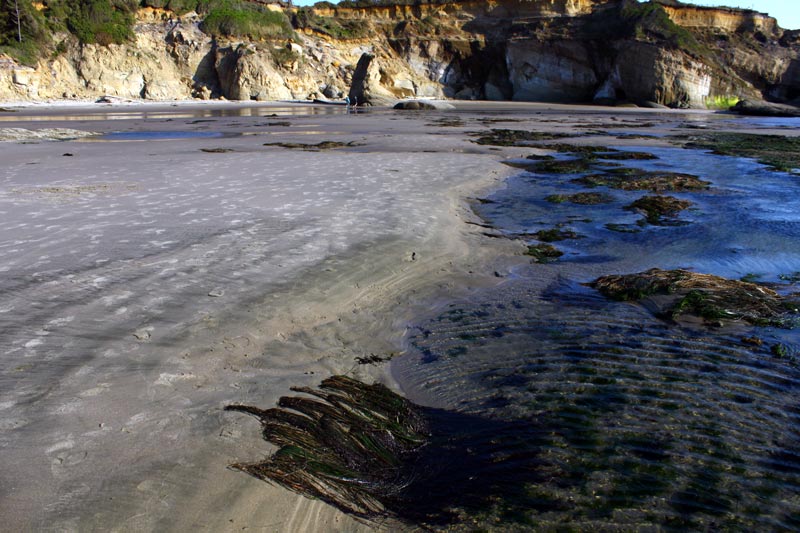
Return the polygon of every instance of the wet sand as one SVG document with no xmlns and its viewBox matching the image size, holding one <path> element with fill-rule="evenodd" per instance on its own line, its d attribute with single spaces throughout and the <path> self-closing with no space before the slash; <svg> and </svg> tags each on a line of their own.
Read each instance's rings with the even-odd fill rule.
<svg viewBox="0 0 800 533">
<path fill-rule="evenodd" d="M 226 105 L 215 107 L 130 106 L 80 109 L 38 108 L 0 114 L 0 128 L 69 128 L 96 133 L 123 132 L 109 141 L 94 137 L 65 141 L 1 142 L 0 231 L 0 515 L 7 530 L 371 531 L 382 525 L 359 523 L 319 502 L 310 501 L 227 468 L 231 462 L 257 460 L 270 451 L 255 420 L 221 410 L 228 403 L 247 403 L 269 408 L 294 385 L 313 386 L 329 375 L 342 373 L 395 386 L 384 366 L 358 365 L 356 357 L 401 353 L 407 327 L 419 316 L 475 289 L 501 283 L 525 259 L 523 243 L 487 238 L 469 208 L 468 199 L 498 185 L 513 171 L 499 161 L 530 154 L 531 148 L 497 148 L 473 144 L 467 133 L 495 127 L 586 134 L 586 123 L 612 133 L 573 140 L 598 144 L 663 143 L 659 137 L 626 141 L 616 133 L 664 134 L 685 124 L 720 123 L 720 116 L 707 113 L 464 103 L 457 112 L 406 113 L 383 110 L 349 116 L 336 107 Z M 270 142 L 316 144 L 327 140 L 348 144 L 340 148 L 312 151 L 263 145 Z"/>
</svg>

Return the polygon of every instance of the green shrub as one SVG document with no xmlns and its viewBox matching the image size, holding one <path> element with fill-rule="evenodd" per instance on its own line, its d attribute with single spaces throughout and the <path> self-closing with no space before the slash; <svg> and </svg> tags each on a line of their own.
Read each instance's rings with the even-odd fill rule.
<svg viewBox="0 0 800 533">
<path fill-rule="evenodd" d="M 620 14 L 623 20 L 627 22 L 632 30 L 635 37 L 640 39 L 655 38 L 666 41 L 674 47 L 692 51 L 698 51 L 700 45 L 688 30 L 674 23 L 662 6 L 657 2 L 652 1 L 640 3 L 635 1 L 630 1 L 623 5 Z"/>
<path fill-rule="evenodd" d="M 366 36 L 368 32 L 366 25 L 361 22 L 354 20 L 341 20 L 334 17 L 326 17 L 315 14 L 313 10 L 309 8 L 304 7 L 297 10 L 293 17 L 292 22 L 293 27 L 297 29 L 310 29 L 318 33 L 325 34 L 337 39 L 362 38 Z"/>
<path fill-rule="evenodd" d="M 23 65 L 34 65 L 40 56 L 39 48 L 46 46 L 48 41 L 48 34 L 47 23 L 42 14 L 32 7 L 31 3 L 20 1 L 16 6 L 13 0 L 0 0 L 0 51 L 10 56 Z M 19 20 L 17 20 L 16 11 L 17 5 L 19 9 Z"/>
<path fill-rule="evenodd" d="M 138 2 L 130 0 L 57 0 L 48 2 L 47 17 L 53 27 L 64 26 L 83 43 L 97 43 L 105 45 L 113 43 L 122 43 L 133 38 L 134 13 L 138 6 Z"/>
<path fill-rule="evenodd" d="M 271 11 L 262 7 L 234 0 L 224 0 L 211 5 L 209 10 L 201 25 L 201 29 L 206 33 L 215 36 L 225 36 L 248 37 L 256 39 L 265 39 L 283 37 L 290 37 L 293 33 L 291 25 L 288 19 L 283 13 Z"/>
<path fill-rule="evenodd" d="M 707 98 L 705 102 L 707 108 L 710 109 L 723 110 L 727 110 L 736 105 L 740 100 L 740 98 L 736 96 L 726 95 L 719 95 Z"/>
<path fill-rule="evenodd" d="M 297 53 L 286 47 L 282 47 L 280 48 L 276 48 L 271 51 L 272 57 L 275 64 L 280 67 L 286 65 L 288 65 L 301 60 L 301 55 Z"/>
<path fill-rule="evenodd" d="M 145 7 L 149 7 L 166 9 L 171 11 L 178 15 L 181 15 L 193 11 L 200 13 L 208 10 L 209 0 L 201 1 L 203 0 L 142 0 L 141 5 Z"/>
</svg>

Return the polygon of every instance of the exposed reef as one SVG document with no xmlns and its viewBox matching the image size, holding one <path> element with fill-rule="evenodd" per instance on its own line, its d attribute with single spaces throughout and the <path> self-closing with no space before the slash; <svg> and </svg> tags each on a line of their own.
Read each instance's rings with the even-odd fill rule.
<svg viewBox="0 0 800 533">
<path fill-rule="evenodd" d="M 667 225 L 676 223 L 675 219 L 680 212 L 691 207 L 692 203 L 687 200 L 683 200 L 668 196 L 656 195 L 642 197 L 638 199 L 625 208 L 633 211 L 644 213 L 646 222 L 653 225 Z"/>
<path fill-rule="evenodd" d="M 798 302 L 783 297 L 769 288 L 749 282 L 728 279 L 713 275 L 696 273 L 685 270 L 663 270 L 656 268 L 636 274 L 603 276 L 588 284 L 609 298 L 624 301 L 641 301 L 646 299 L 657 309 L 656 314 L 664 318 L 677 319 L 685 315 L 694 316 L 714 325 L 722 325 L 723 321 L 742 321 L 755 325 L 765 326 L 790 327 L 796 322 Z"/>
<path fill-rule="evenodd" d="M 603 174 L 591 174 L 571 181 L 591 187 L 606 186 L 612 188 L 624 190 L 645 190 L 659 193 L 667 191 L 679 192 L 704 190 L 709 188 L 710 183 L 690 174 L 666 172 L 648 172 L 629 168 L 611 169 Z"/>
<path fill-rule="evenodd" d="M 800 172 L 800 137 L 792 137 L 776 135 L 766 135 L 724 132 L 717 132 L 678 138 L 679 141 L 685 141 L 684 147 L 690 148 L 711 150 L 715 154 L 730 156 L 754 158 L 776 170 L 792 172 Z"/>
</svg>

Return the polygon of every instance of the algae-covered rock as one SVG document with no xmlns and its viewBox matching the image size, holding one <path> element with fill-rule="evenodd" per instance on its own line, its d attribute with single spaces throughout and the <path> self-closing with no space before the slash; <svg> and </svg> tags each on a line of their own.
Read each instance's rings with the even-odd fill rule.
<svg viewBox="0 0 800 533">
<path fill-rule="evenodd" d="M 538 240 L 547 243 L 581 238 L 582 237 L 570 229 L 555 228 L 548 230 L 540 230 L 534 234 Z"/>
<path fill-rule="evenodd" d="M 603 276 L 588 284 L 609 298 L 624 301 L 640 301 L 646 299 L 658 309 L 659 316 L 675 320 L 685 315 L 693 316 L 718 325 L 724 320 L 744 321 L 753 325 L 787 327 L 791 325 L 798 312 L 797 302 L 786 299 L 771 289 L 752 283 L 684 270 L 663 270 L 656 268 L 635 274 Z"/>
<path fill-rule="evenodd" d="M 559 160 L 542 161 L 532 166 L 532 170 L 542 173 L 557 174 L 575 174 L 588 171 L 591 167 L 592 161 L 583 158 L 579 159 Z"/>
<path fill-rule="evenodd" d="M 692 206 L 690 201 L 678 199 L 670 196 L 654 195 L 640 198 L 625 208 L 643 213 L 647 222 L 653 225 L 665 225 L 674 221 L 673 219 L 682 211 Z"/>
<path fill-rule="evenodd" d="M 534 258 L 534 262 L 543 263 L 550 262 L 564 255 L 564 253 L 548 243 L 540 243 L 538 244 L 529 246 L 526 255 L 532 256 Z"/>
<path fill-rule="evenodd" d="M 553 203 L 563 203 L 568 202 L 581 205 L 596 205 L 610 203 L 614 201 L 614 197 L 607 194 L 595 192 L 583 192 L 570 195 L 559 194 L 547 196 L 546 201 Z"/>
<path fill-rule="evenodd" d="M 277 146 L 290 149 L 298 149 L 306 151 L 317 151 L 341 148 L 359 146 L 359 144 L 353 141 L 347 143 L 336 141 L 323 141 L 314 144 L 300 143 L 280 142 L 264 143 L 263 146 Z"/>
<path fill-rule="evenodd" d="M 427 442 L 426 423 L 420 408 L 380 384 L 368 385 L 345 376 L 334 376 L 323 381 L 318 389 L 296 387 L 291 389 L 308 396 L 281 397 L 276 408 L 263 410 L 253 406 L 229 405 L 226 410 L 247 413 L 259 419 L 262 425 L 264 439 L 280 448 L 272 456 L 261 462 L 249 464 L 238 463 L 231 466 L 257 478 L 274 483 L 313 499 L 319 499 L 357 516 L 374 517 L 383 512 L 387 501 L 410 483 L 410 471 L 402 469 L 403 461 Z"/>
<path fill-rule="evenodd" d="M 667 191 L 679 192 L 704 190 L 709 188 L 710 182 L 704 181 L 693 175 L 680 173 L 664 172 L 648 172 L 635 169 L 616 169 L 600 174 L 591 174 L 571 181 L 591 187 L 604 186 L 624 190 L 645 190 L 659 193 Z"/>
<path fill-rule="evenodd" d="M 479 137 L 474 142 L 481 145 L 504 146 L 523 146 L 528 145 L 532 142 L 547 140 L 552 140 L 570 136 L 565 134 L 542 132 L 536 132 L 521 130 L 493 129 L 488 133 L 475 134 Z"/>
<path fill-rule="evenodd" d="M 579 155 L 584 158 L 593 159 L 622 160 L 651 160 L 658 159 L 658 157 L 648 152 L 643 152 L 623 151 L 605 146 L 589 145 L 576 145 L 565 143 L 550 143 L 552 144 L 542 145 L 541 148 L 563 153 L 569 153 Z"/>
<path fill-rule="evenodd" d="M 752 158 L 779 171 L 798 171 L 800 167 L 800 137 L 722 132 L 711 132 L 689 137 L 681 137 L 680 140 L 687 140 L 685 148 L 702 149 L 711 150 L 714 154 L 730 156 Z"/>
<path fill-rule="evenodd" d="M 392 109 L 399 110 L 451 110 L 455 108 L 453 105 L 445 102 L 437 101 L 413 100 L 405 100 L 395 104 Z"/>
<path fill-rule="evenodd" d="M 654 160 L 659 158 L 653 154 L 646 152 L 618 151 L 615 151 L 612 153 L 606 153 L 599 155 L 599 158 L 613 160 Z"/>
</svg>

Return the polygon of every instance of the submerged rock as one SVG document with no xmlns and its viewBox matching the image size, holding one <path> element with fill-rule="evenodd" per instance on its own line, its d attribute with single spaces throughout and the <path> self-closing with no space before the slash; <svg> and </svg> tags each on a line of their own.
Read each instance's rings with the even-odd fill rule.
<svg viewBox="0 0 800 533">
<path fill-rule="evenodd" d="M 797 302 L 786 299 L 771 289 L 752 283 L 684 270 L 663 270 L 656 268 L 640 273 L 624 275 L 608 275 L 587 284 L 609 298 L 624 301 L 640 301 L 646 299 L 658 309 L 656 314 L 664 318 L 676 319 L 686 314 L 720 326 L 722 320 L 743 321 L 754 325 L 788 327 L 798 313 Z"/>
<path fill-rule="evenodd" d="M 564 255 L 564 253 L 548 243 L 541 243 L 529 246 L 525 254 L 534 257 L 534 262 L 541 263 L 548 263 Z"/>
<path fill-rule="evenodd" d="M 475 134 L 479 137 L 472 142 L 482 145 L 505 146 L 524 146 L 528 145 L 532 142 L 557 139 L 571 136 L 566 134 L 543 132 L 535 132 L 523 130 L 493 129 L 488 133 L 483 133 Z"/>
<path fill-rule="evenodd" d="M 593 174 L 572 180 L 573 182 L 585 185 L 590 187 L 605 186 L 612 188 L 624 190 L 648 190 L 654 192 L 673 191 L 677 192 L 705 190 L 709 188 L 710 182 L 704 181 L 693 175 L 680 173 L 664 172 L 650 172 L 627 168 L 612 170 L 602 174 Z"/>
<path fill-rule="evenodd" d="M 684 148 L 712 150 L 714 154 L 738 157 L 756 158 L 760 163 L 771 166 L 775 170 L 791 172 L 800 169 L 800 138 L 777 135 L 767 135 L 727 132 L 710 132 L 688 137 L 676 137 L 680 141 L 689 141 L 684 144 Z"/>
<path fill-rule="evenodd" d="M 694 205 L 690 201 L 678 199 L 670 196 L 654 195 L 640 198 L 625 208 L 643 213 L 647 222 L 653 225 L 665 225 L 668 219 L 673 219 L 682 211 Z"/>
<path fill-rule="evenodd" d="M 298 149 L 306 151 L 318 151 L 357 146 L 360 145 L 352 141 L 347 143 L 336 141 L 323 141 L 314 144 L 300 143 L 279 142 L 269 143 L 264 143 L 263 146 L 277 146 L 290 149 Z"/>
<path fill-rule="evenodd" d="M 581 205 L 596 205 L 614 202 L 614 197 L 608 194 L 593 192 L 585 192 L 568 195 L 563 195 L 561 194 L 551 195 L 546 198 L 547 201 L 553 203 L 560 203 L 569 202 Z"/>
<path fill-rule="evenodd" d="M 541 230 L 535 233 L 536 238 L 541 241 L 547 243 L 581 238 L 581 236 L 569 229 L 554 228 L 549 230 Z"/>
<path fill-rule="evenodd" d="M 556 160 L 538 162 L 532 165 L 532 170 L 542 173 L 557 174 L 573 174 L 585 172 L 591 168 L 592 160 L 580 158 L 582 159 Z"/>
</svg>

